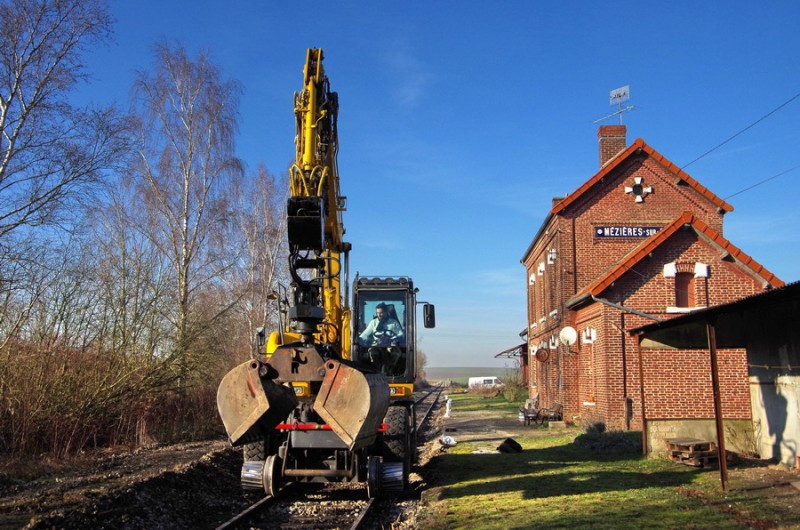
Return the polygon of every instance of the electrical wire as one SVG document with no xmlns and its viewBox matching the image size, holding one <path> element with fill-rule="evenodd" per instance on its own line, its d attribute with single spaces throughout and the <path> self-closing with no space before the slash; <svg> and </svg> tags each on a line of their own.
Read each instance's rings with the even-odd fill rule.
<svg viewBox="0 0 800 530">
<path fill-rule="evenodd" d="M 797 93 L 786 101 L 754 122 L 722 142 L 691 161 L 680 168 L 682 170 L 716 150 L 750 129 L 756 125 L 781 109 L 796 99 L 800 97 L 800 93 Z"/>
<path fill-rule="evenodd" d="M 800 165 L 798 165 L 793 167 L 767 178 L 737 192 L 724 198 L 726 201 L 730 198 L 745 192 L 769 181 L 791 172 L 799 168 L 800 168 Z"/>
</svg>

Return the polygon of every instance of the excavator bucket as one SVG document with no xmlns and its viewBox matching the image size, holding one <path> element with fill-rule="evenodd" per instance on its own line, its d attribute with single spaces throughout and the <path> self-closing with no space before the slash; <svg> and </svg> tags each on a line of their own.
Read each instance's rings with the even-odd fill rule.
<svg viewBox="0 0 800 530">
<path fill-rule="evenodd" d="M 268 379 L 259 377 L 259 362 L 254 360 L 239 365 L 226 374 L 219 386 L 217 396 L 217 403 L 219 412 L 232 445 L 238 445 L 261 439 L 278 425 L 283 422 L 297 405 L 298 401 L 291 387 L 278 384 Z"/>
<path fill-rule="evenodd" d="M 366 447 L 374 442 L 379 428 L 387 412 L 389 403 L 389 392 L 387 383 L 381 375 L 376 373 L 365 373 L 352 367 L 334 360 L 328 360 L 325 365 L 326 371 L 321 387 L 314 404 L 314 410 L 348 446 L 350 450 Z"/>
</svg>

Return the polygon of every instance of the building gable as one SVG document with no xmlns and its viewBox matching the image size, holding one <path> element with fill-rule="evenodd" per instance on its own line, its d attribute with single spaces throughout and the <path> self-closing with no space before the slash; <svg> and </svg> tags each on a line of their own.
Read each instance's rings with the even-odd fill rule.
<svg viewBox="0 0 800 530">
<path fill-rule="evenodd" d="M 733 210 L 732 206 L 714 194 L 646 143 L 643 139 L 639 138 L 626 149 L 620 152 L 607 163 L 594 175 L 575 191 L 553 206 L 550 214 L 559 215 L 568 215 L 571 208 L 575 208 L 582 200 L 586 200 L 586 195 L 597 188 L 615 175 L 635 158 L 645 155 L 657 163 L 671 174 L 674 187 L 690 190 L 698 195 L 721 212 L 729 212 Z M 632 182 L 626 188 L 633 188 L 638 185 L 642 190 L 630 189 L 633 200 L 642 199 L 637 202 L 645 202 L 648 194 L 646 189 L 648 185 L 646 179 L 639 183 Z"/>
<path fill-rule="evenodd" d="M 714 247 L 719 258 L 731 261 L 748 274 L 761 282 L 764 288 L 782 287 L 784 283 L 750 256 L 746 254 L 701 220 L 691 212 L 683 212 L 680 216 L 662 229 L 641 243 L 620 260 L 605 273 L 599 276 L 595 280 L 566 302 L 567 307 L 573 308 L 594 297 L 599 297 L 604 291 L 617 282 L 637 265 L 650 256 L 658 249 L 668 245 L 668 241 L 672 238 L 683 228 L 690 228 L 701 238 Z M 675 274 L 681 273 L 676 266 Z"/>
</svg>

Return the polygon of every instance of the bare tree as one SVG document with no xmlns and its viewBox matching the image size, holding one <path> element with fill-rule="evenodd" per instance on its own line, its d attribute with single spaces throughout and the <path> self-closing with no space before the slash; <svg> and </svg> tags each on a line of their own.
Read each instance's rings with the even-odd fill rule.
<svg viewBox="0 0 800 530">
<path fill-rule="evenodd" d="M 288 283 L 288 270 L 285 207 L 289 184 L 269 173 L 265 165 L 260 165 L 256 172 L 239 192 L 237 217 L 242 239 L 241 246 L 244 251 L 235 279 L 237 288 L 242 294 L 238 304 L 241 334 L 250 338 L 249 344 L 251 351 L 254 346 L 254 329 L 263 326 L 276 330 L 279 324 L 278 304 L 270 303 L 269 299 L 274 292 L 281 298 L 287 295 L 279 287 Z"/>
<path fill-rule="evenodd" d="M 184 48 L 156 45 L 156 64 L 153 73 L 140 72 L 135 85 L 134 114 L 141 117 L 138 129 L 138 151 L 133 173 L 139 184 L 143 208 L 148 217 L 147 233 L 174 269 L 175 287 L 171 318 L 175 332 L 174 352 L 179 358 L 183 371 L 191 359 L 192 344 L 211 320 L 230 308 L 230 303 L 221 303 L 216 311 L 202 306 L 202 322 L 191 320 L 196 316 L 200 318 L 198 299 L 203 289 L 212 290 L 231 269 L 236 259 L 227 245 L 233 224 L 230 193 L 242 170 L 241 162 L 234 155 L 234 137 L 237 127 L 239 83 L 224 79 L 219 69 L 203 53 L 191 59 Z"/>
<path fill-rule="evenodd" d="M 92 227 L 92 240 L 97 256 L 98 265 L 95 270 L 97 286 L 102 305 L 96 321 L 97 335 L 101 340 L 100 349 L 121 356 L 137 355 L 152 359 L 165 348 L 165 343 L 172 331 L 161 313 L 161 307 L 168 302 L 168 288 L 175 283 L 168 262 L 158 251 L 141 229 L 136 217 L 138 209 L 138 198 L 125 178 L 111 193 L 107 204 L 94 212 Z"/>
<path fill-rule="evenodd" d="M 88 46 L 108 39 L 111 31 L 111 19 L 104 2 L 97 0 L 9 0 L 0 3 L 0 244 L 8 245 L 4 237 L 20 227 L 64 223 L 68 217 L 61 215 L 89 195 L 85 189 L 101 181 L 103 170 L 111 167 L 124 148 L 123 139 L 124 121 L 111 109 L 92 110 L 75 108 L 66 98 L 75 85 L 86 78 L 82 56 Z"/>
<path fill-rule="evenodd" d="M 50 245 L 28 238 L 0 251 L 0 350 L 2 350 L 11 342 L 30 335 L 30 320 L 42 298 L 46 297 L 49 290 L 57 279 L 55 272 L 49 266 L 50 257 L 53 253 Z"/>
</svg>

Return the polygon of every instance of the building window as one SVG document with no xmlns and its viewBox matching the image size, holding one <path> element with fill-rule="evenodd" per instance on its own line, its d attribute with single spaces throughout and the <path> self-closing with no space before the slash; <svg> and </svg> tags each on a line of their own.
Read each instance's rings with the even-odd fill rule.
<svg viewBox="0 0 800 530">
<path fill-rule="evenodd" d="M 695 274 L 692 272 L 677 272 L 675 276 L 675 303 L 676 307 L 683 308 L 695 307 Z"/>
</svg>

